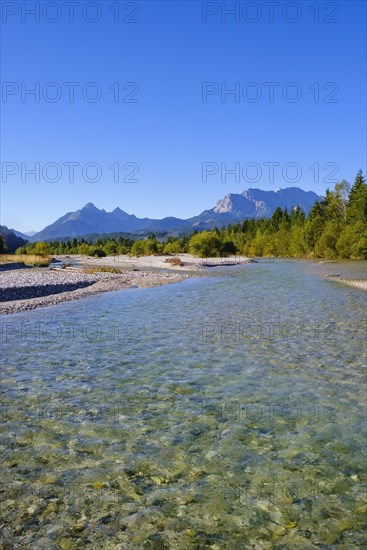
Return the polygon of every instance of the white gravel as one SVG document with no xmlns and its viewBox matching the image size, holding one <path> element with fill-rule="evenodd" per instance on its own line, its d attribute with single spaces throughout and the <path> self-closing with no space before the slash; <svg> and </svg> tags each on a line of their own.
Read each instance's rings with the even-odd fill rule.
<svg viewBox="0 0 367 550">
<path fill-rule="evenodd" d="M 106 272 L 86 273 L 81 270 L 71 270 L 67 269 L 53 270 L 38 268 L 20 268 L 16 266 L 6 266 L 3 270 L 0 265 L 0 314 L 9 314 L 58 304 L 62 302 L 83 298 L 91 295 L 109 291 L 138 287 L 146 288 L 178 282 L 189 277 L 187 273 L 178 272 L 170 273 L 164 272 L 126 271 L 119 274 Z"/>
<path fill-rule="evenodd" d="M 334 280 L 341 283 L 361 289 L 365 291 L 367 291 L 367 281 L 365 280 L 353 279 L 341 278 L 343 277 L 338 278 L 334 277 L 333 280 Z"/>
<path fill-rule="evenodd" d="M 120 256 L 95 259 L 78 256 L 69 257 L 55 256 L 60 265 L 70 263 L 75 268 L 59 269 L 54 269 L 27 267 L 22 264 L 12 264 L 0 265 L 0 314 L 9 314 L 37 308 L 50 306 L 104 292 L 135 287 L 148 288 L 181 281 L 189 277 L 206 276 L 208 267 L 227 265 L 233 263 L 248 263 L 248 258 L 223 258 L 200 259 L 188 254 L 182 254 L 177 256 L 181 261 L 180 267 L 169 264 L 170 256 L 154 256 L 135 258 Z M 88 274 L 83 270 L 100 267 L 113 267 L 119 269 L 122 273 L 99 272 Z"/>
<path fill-rule="evenodd" d="M 110 273 L 99 273 L 89 274 L 77 271 L 61 270 L 23 269 L 0 271 L 0 302 L 12 300 L 31 298 L 39 296 L 43 296 L 87 287 L 99 281 L 121 278 L 121 275 Z"/>
</svg>

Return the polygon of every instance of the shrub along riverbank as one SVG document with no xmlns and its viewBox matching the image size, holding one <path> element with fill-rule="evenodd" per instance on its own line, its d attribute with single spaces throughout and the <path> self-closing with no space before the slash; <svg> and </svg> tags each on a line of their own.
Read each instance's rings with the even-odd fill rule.
<svg viewBox="0 0 367 550">
<path fill-rule="evenodd" d="M 54 254 L 78 254 L 102 257 L 107 255 L 128 254 L 134 256 L 189 253 L 202 257 L 217 257 L 233 255 L 290 257 L 299 258 L 348 259 L 367 259 L 367 185 L 360 169 L 352 186 L 344 180 L 336 185 L 333 191 L 327 190 L 323 200 L 314 204 L 307 217 L 298 206 L 289 212 L 278 207 L 270 219 L 249 219 L 221 228 L 215 228 L 210 231 L 196 232 L 178 237 L 159 238 L 153 234 L 143 240 L 134 240 L 121 235 L 113 238 L 98 239 L 90 245 L 84 238 L 64 241 L 29 243 L 15 252 L 19 254 L 37 254 L 43 256 Z"/>
</svg>

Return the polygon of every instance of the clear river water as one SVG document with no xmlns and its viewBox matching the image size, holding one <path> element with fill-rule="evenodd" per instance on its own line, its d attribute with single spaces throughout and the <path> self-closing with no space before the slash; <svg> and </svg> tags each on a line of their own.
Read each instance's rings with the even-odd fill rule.
<svg viewBox="0 0 367 550">
<path fill-rule="evenodd" d="M 39 549 L 261 549 L 365 548 L 366 484 L 366 404 L 365 381 L 366 349 L 366 293 L 321 275 L 330 273 L 361 278 L 365 272 L 365 262 L 324 265 L 280 260 L 222 269 L 217 277 L 200 278 L 162 287 L 114 292 L 38 310 L 3 317 L 1 339 L 2 362 L 1 453 L 2 548 Z"/>
</svg>

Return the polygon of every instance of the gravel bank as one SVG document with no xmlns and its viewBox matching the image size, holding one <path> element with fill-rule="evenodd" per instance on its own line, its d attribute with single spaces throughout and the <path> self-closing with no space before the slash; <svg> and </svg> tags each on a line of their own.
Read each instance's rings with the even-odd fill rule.
<svg viewBox="0 0 367 550">
<path fill-rule="evenodd" d="M 92 274 L 86 273 L 82 270 L 51 270 L 36 268 L 27 268 L 19 269 L 19 265 L 14 269 L 10 269 L 7 265 L 5 270 L 0 268 L 0 314 L 8 314 L 55 305 L 62 302 L 78 299 L 108 291 L 137 287 L 146 288 L 178 282 L 189 277 L 189 274 L 178 272 L 170 273 L 162 272 L 130 271 L 119 274 L 98 272 Z"/>
<path fill-rule="evenodd" d="M 334 282 L 335 281 L 351 286 L 362 289 L 362 290 L 367 291 L 367 282 L 366 280 L 354 279 L 349 279 L 341 277 L 329 277 L 332 278 Z"/>
<path fill-rule="evenodd" d="M 191 277 L 208 276 L 207 268 L 226 265 L 248 263 L 248 258 L 220 258 L 200 259 L 189 254 L 183 254 L 175 256 L 181 261 L 181 265 L 170 264 L 171 256 L 154 256 L 134 258 L 127 256 L 120 256 L 101 258 L 91 258 L 80 256 L 54 256 L 58 266 L 69 264 L 75 268 L 59 269 L 34 268 L 22 264 L 8 264 L 0 265 L 0 314 L 9 314 L 44 307 L 52 306 L 64 302 L 86 297 L 104 292 L 131 288 L 135 287 L 148 288 L 178 282 Z M 107 267 L 120 269 L 121 274 L 106 272 L 87 273 L 88 269 Z"/>
</svg>

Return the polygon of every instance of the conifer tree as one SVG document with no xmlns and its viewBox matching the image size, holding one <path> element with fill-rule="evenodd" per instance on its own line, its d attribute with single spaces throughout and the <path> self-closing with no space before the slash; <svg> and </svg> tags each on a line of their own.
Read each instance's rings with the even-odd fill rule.
<svg viewBox="0 0 367 550">
<path fill-rule="evenodd" d="M 347 209 L 347 219 L 348 223 L 353 223 L 362 222 L 367 223 L 367 185 L 361 169 L 360 169 L 357 174 L 355 181 L 350 191 L 349 198 L 349 203 Z"/>
</svg>

